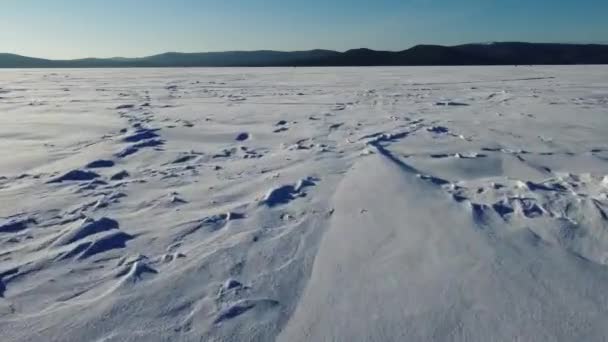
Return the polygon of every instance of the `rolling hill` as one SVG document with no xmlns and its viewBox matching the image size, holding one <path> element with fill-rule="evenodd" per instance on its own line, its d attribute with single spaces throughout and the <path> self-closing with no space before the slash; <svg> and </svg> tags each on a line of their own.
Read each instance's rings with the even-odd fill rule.
<svg viewBox="0 0 608 342">
<path fill-rule="evenodd" d="M 194 53 L 185 53 L 171 52 L 139 58 L 93 58 L 70 60 L 52 60 L 28 57 L 12 54 L 0 54 L 0 68 L 100 68 L 143 67 L 260 67 L 283 66 L 412 66 L 435 65 L 508 65 L 531 64 L 537 65 L 576 64 L 608 64 L 608 45 L 590 44 L 563 44 L 504 42 L 485 44 L 469 44 L 453 46 L 425 45 L 418 45 L 404 51 L 379 51 L 368 49 L 354 49 L 343 52 L 327 50 L 317 50 L 286 52 L 265 50 Z"/>
</svg>

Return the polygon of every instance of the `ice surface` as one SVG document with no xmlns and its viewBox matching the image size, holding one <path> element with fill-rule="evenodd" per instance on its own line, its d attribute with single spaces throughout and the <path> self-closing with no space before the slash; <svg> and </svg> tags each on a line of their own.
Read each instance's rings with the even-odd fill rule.
<svg viewBox="0 0 608 342">
<path fill-rule="evenodd" d="M 0 136 L 0 341 L 605 341 L 608 330 L 608 66 L 547 66 L 543 67 L 468 67 L 50 70 L 0 70 Z"/>
</svg>

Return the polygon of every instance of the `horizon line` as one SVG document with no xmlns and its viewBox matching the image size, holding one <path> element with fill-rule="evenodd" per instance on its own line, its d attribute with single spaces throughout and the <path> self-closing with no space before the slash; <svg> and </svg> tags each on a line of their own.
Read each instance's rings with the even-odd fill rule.
<svg viewBox="0 0 608 342">
<path fill-rule="evenodd" d="M 8 54 L 28 58 L 39 59 L 51 61 L 72 61 L 92 59 L 140 59 L 172 53 L 179 54 L 201 54 L 224 53 L 263 52 L 275 52 L 288 53 L 318 51 L 328 51 L 340 53 L 357 50 L 368 50 L 380 52 L 402 52 L 420 46 L 430 46 L 453 47 L 467 45 L 482 45 L 515 43 L 524 44 L 546 44 L 569 45 L 608 45 L 608 41 L 592 42 L 544 42 L 522 41 L 490 41 L 486 42 L 473 42 L 449 45 L 424 43 L 416 44 L 404 49 L 395 50 L 391 49 L 375 49 L 364 47 L 353 48 L 344 50 L 317 48 L 306 49 L 288 50 L 263 49 L 241 50 L 226 50 L 204 51 L 167 51 L 143 55 L 128 57 L 122 56 L 100 57 L 93 56 L 72 58 L 54 58 L 40 57 L 24 54 L 17 52 L 4 52 L 0 51 L 0 54 Z"/>
</svg>

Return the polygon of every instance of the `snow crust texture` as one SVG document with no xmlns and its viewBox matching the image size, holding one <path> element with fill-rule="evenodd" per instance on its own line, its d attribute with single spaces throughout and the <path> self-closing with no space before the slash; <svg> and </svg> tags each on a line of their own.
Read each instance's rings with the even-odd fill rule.
<svg viewBox="0 0 608 342">
<path fill-rule="evenodd" d="M 547 67 L 469 67 L 200 69 L 0 70 L 0 341 L 583 341 L 605 341 L 608 328 L 608 66 L 555 66 Z"/>
</svg>

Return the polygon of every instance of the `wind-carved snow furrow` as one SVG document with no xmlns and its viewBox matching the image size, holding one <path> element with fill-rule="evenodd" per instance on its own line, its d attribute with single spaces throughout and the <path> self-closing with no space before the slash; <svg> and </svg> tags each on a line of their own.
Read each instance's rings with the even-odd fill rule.
<svg viewBox="0 0 608 342">
<path fill-rule="evenodd" d="M 608 244 L 603 233 L 608 227 L 608 217 L 604 209 L 608 207 L 608 189 L 601 186 L 603 177 L 596 177 L 589 175 L 573 175 L 569 174 L 539 182 L 512 180 L 485 182 L 462 182 L 447 191 L 460 201 L 471 201 L 480 209 L 479 214 L 487 217 L 496 216 L 508 223 L 529 224 L 533 232 L 546 242 L 558 244 L 575 254 L 584 258 L 603 265 L 608 264 L 608 258 L 605 251 L 608 250 Z"/>
</svg>

